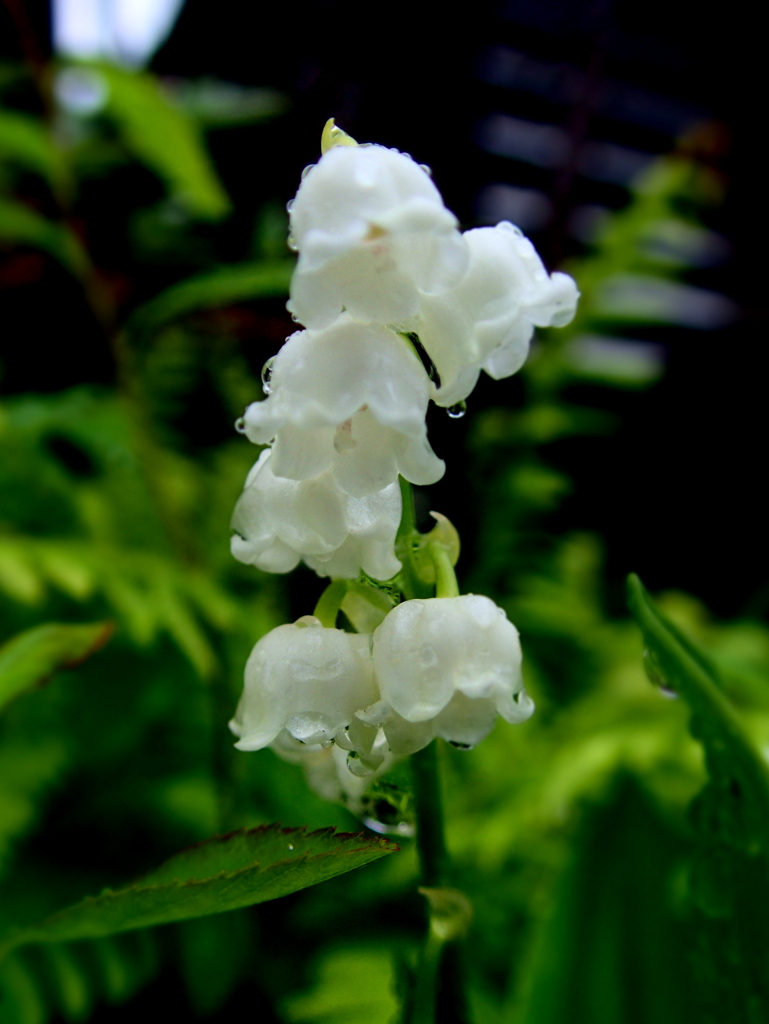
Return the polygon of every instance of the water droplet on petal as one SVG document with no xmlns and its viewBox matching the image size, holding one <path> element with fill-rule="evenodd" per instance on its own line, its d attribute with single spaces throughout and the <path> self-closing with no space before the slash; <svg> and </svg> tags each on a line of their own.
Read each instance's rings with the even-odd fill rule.
<svg viewBox="0 0 769 1024">
<path fill-rule="evenodd" d="M 316 165 L 315 164 L 311 164 L 304 167 L 301 173 L 301 180 L 304 180 L 310 172 Z"/>
<path fill-rule="evenodd" d="M 430 166 L 425 164 L 420 164 L 419 166 L 421 170 L 423 170 L 428 176 L 432 177 L 432 170 Z"/>
<path fill-rule="evenodd" d="M 286 211 L 290 214 L 294 204 L 294 199 L 290 200 L 286 203 Z"/>
<path fill-rule="evenodd" d="M 458 749 L 467 751 L 473 748 L 473 744 L 464 743 L 456 741 L 449 741 L 452 746 Z"/>
<path fill-rule="evenodd" d="M 272 391 L 271 381 L 273 369 L 273 365 L 276 357 L 272 355 L 265 363 L 262 369 L 261 373 L 262 389 L 265 395 L 270 395 Z"/>
<path fill-rule="evenodd" d="M 447 408 L 447 413 L 450 418 L 455 419 L 463 418 L 467 410 L 467 405 L 465 401 L 461 401 Z"/>
<path fill-rule="evenodd" d="M 292 321 L 296 323 L 300 323 L 299 318 L 295 313 L 292 313 L 291 316 Z"/>
<path fill-rule="evenodd" d="M 298 251 L 298 246 L 295 239 L 293 235 L 289 235 L 287 239 L 287 244 L 289 249 L 295 252 Z"/>
<path fill-rule="evenodd" d="M 361 819 L 366 827 L 379 834 L 391 834 L 398 835 L 410 838 L 414 836 L 416 832 L 414 825 L 406 821 L 402 821 L 392 824 L 383 822 L 376 818 L 369 816 L 365 816 Z"/>
<path fill-rule="evenodd" d="M 235 428 L 237 432 L 241 433 L 245 433 L 246 427 L 246 422 L 244 417 L 239 417 L 235 422 Z"/>
</svg>

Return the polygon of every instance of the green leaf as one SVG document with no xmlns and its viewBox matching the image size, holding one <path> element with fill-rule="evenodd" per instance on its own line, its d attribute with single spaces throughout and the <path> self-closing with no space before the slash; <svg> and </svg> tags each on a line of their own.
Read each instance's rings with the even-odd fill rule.
<svg viewBox="0 0 769 1024">
<path fill-rule="evenodd" d="M 748 736 L 737 714 L 722 689 L 716 669 L 706 656 L 657 609 L 637 576 L 631 575 L 628 580 L 628 597 L 631 610 L 642 632 L 647 650 L 647 661 L 659 684 L 681 696 L 693 711 L 692 734 L 705 748 L 708 771 L 727 803 L 740 818 L 731 822 L 731 826 L 739 829 L 739 836 L 746 849 L 769 851 L 769 770 Z M 739 797 L 729 795 L 739 789 Z"/>
<path fill-rule="evenodd" d="M 98 71 L 106 80 L 108 87 L 106 110 L 118 124 L 126 145 L 135 155 L 167 183 L 173 193 L 181 199 L 200 217 L 214 220 L 222 218 L 230 211 L 231 205 L 205 147 L 199 126 L 185 111 L 170 102 L 153 76 L 146 73 L 129 71 L 105 64 L 98 64 Z"/>
<path fill-rule="evenodd" d="M 171 321 L 198 310 L 223 306 L 234 302 L 287 295 L 294 264 L 294 260 L 276 260 L 225 266 L 187 279 L 165 290 L 133 313 L 127 324 L 128 333 L 136 338 L 149 336 Z"/>
<path fill-rule="evenodd" d="M 232 910 L 284 896 L 381 858 L 399 848 L 387 839 L 363 834 L 334 834 L 333 828 L 306 833 L 305 829 L 285 829 L 275 824 L 221 836 L 180 852 L 152 873 L 123 889 L 105 891 L 57 913 L 37 925 L 8 934 L 0 942 L 0 956 L 21 945 L 96 938 L 123 932 Z"/>
<path fill-rule="evenodd" d="M 626 774 L 611 787 L 606 804 L 591 809 L 586 816 L 571 859 L 553 893 L 551 910 L 534 941 L 529 962 L 523 965 L 521 991 L 504 1019 L 519 1024 L 668 1024 L 697 1019 L 685 1011 L 689 1010 L 684 931 L 675 906 L 673 884 L 683 844 L 632 777 Z"/>
<path fill-rule="evenodd" d="M 76 666 L 105 644 L 113 632 L 113 624 L 101 622 L 93 624 L 67 624 L 51 623 L 40 626 L 16 636 L 0 649 L 0 709 L 17 695 L 43 682 L 58 670 Z"/>
<path fill-rule="evenodd" d="M 94 1006 L 100 1002 L 117 1003 L 124 1001 L 150 980 L 157 970 L 157 955 L 150 932 L 140 932 L 114 938 L 106 938 L 71 945 L 57 944 L 13 952 L 0 965 L 0 1021 L 4 1024 L 43 1024 L 50 1020 L 81 1020 L 86 1018 Z"/>
<path fill-rule="evenodd" d="M 398 1008 L 393 975 L 392 952 L 387 946 L 363 946 L 359 943 L 353 947 L 328 950 L 316 966 L 316 981 L 309 991 L 291 995 L 285 1001 L 282 1008 L 285 1018 L 293 1024 L 345 1024 L 389 1024 L 396 1019 Z"/>
<path fill-rule="evenodd" d="M 78 239 L 66 225 L 49 220 L 22 203 L 0 198 L 0 237 L 8 241 L 37 248 L 51 255 L 76 276 L 83 276 L 88 267 L 88 259 Z"/>
<path fill-rule="evenodd" d="M 66 176 L 66 165 L 63 155 L 54 143 L 45 127 L 41 121 L 27 115 L 6 110 L 0 110 L 0 158 L 16 163 L 25 169 L 37 173 L 55 187 L 59 187 Z"/>
<path fill-rule="evenodd" d="M 644 636 L 648 666 L 653 680 L 680 695 L 693 711 L 689 730 L 704 748 L 709 781 L 689 807 L 697 845 L 687 878 L 691 934 L 688 944 L 698 1002 L 695 1018 L 705 1024 L 751 1024 L 769 1019 L 769 923 L 765 909 L 769 899 L 769 771 L 721 687 L 717 672 L 705 655 L 658 611 L 636 576 L 628 580 L 630 606 Z"/>
</svg>

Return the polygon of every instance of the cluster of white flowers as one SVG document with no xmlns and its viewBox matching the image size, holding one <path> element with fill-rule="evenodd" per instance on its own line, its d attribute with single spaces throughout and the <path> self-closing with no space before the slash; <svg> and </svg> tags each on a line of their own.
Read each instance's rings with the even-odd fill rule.
<svg viewBox="0 0 769 1024">
<path fill-rule="evenodd" d="M 268 445 L 252 470 L 234 512 L 232 550 L 236 558 L 270 572 L 288 572 L 302 560 L 322 577 L 389 580 L 402 568 L 394 547 L 402 512 L 398 477 L 420 486 L 438 481 L 446 468 L 428 444 L 425 420 L 429 400 L 448 408 L 468 397 L 482 369 L 499 380 L 523 365 L 535 326 L 562 326 L 574 316 L 578 294 L 573 280 L 565 274 L 548 275 L 531 243 L 511 223 L 461 232 L 425 168 L 403 153 L 376 145 L 358 145 L 330 122 L 324 133 L 323 157 L 306 171 L 290 209 L 291 245 L 299 252 L 288 308 L 305 329 L 292 335 L 268 367 L 264 399 L 249 406 L 237 427 L 255 444 Z M 441 736 L 460 746 L 472 746 L 490 731 L 497 715 L 520 722 L 534 709 L 522 686 L 517 630 L 488 598 L 468 595 L 407 601 L 391 610 L 372 634 L 342 632 L 310 616 L 272 631 L 257 644 L 247 665 L 245 692 L 232 726 L 241 749 L 253 750 L 270 745 L 289 758 L 311 757 L 334 744 L 354 774 L 369 773 Z M 429 374 L 413 343 L 414 335 L 434 366 Z"/>
<path fill-rule="evenodd" d="M 381 767 L 387 754 L 397 758 L 417 751 L 439 736 L 460 747 L 473 747 L 490 732 L 498 714 L 511 722 L 521 722 L 531 715 L 534 705 L 523 688 L 519 634 L 502 609 L 482 595 L 407 600 L 388 613 L 373 634 L 350 633 L 325 626 L 315 616 L 304 616 L 293 624 L 276 627 L 256 644 L 246 666 L 244 692 L 231 726 L 241 750 L 257 750 L 276 743 L 279 752 L 290 750 L 312 752 L 334 744 L 348 752 L 347 763 L 353 774 L 366 775 Z"/>
</svg>

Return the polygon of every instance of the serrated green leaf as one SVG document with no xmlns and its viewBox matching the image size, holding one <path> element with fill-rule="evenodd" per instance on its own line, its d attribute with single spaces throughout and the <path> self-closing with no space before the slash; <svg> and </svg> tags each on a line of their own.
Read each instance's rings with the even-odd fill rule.
<svg viewBox="0 0 769 1024">
<path fill-rule="evenodd" d="M 711 778 L 726 794 L 736 786 L 741 792 L 739 803 L 745 808 L 740 814 L 748 813 L 749 819 L 742 822 L 747 830 L 743 838 L 748 847 L 769 851 L 769 770 L 749 738 L 737 714 L 721 688 L 716 669 L 703 652 L 666 619 L 656 607 L 637 576 L 631 575 L 628 580 L 628 597 L 631 610 L 641 630 L 660 683 L 681 696 L 694 712 L 692 735 L 704 746 Z"/>
<path fill-rule="evenodd" d="M 769 1019 L 769 922 L 765 910 L 769 897 L 769 771 L 723 691 L 716 670 L 705 655 L 658 611 L 636 576 L 628 578 L 629 604 L 645 638 L 648 662 L 655 681 L 679 694 L 693 711 L 689 730 L 704 748 L 709 780 L 689 808 L 697 846 L 688 872 L 691 936 L 688 944 L 697 1000 L 696 1019 L 704 1024 L 751 1024 Z"/>
<path fill-rule="evenodd" d="M 240 301 L 287 295 L 294 264 L 294 260 L 275 260 L 226 266 L 187 279 L 165 290 L 133 313 L 127 324 L 128 334 L 138 339 L 152 334 L 171 321 L 200 309 L 213 308 Z"/>
<path fill-rule="evenodd" d="M 22 203 L 0 198 L 0 238 L 13 242 L 38 248 L 51 255 L 76 276 L 83 276 L 88 268 L 88 259 L 78 239 L 66 225 L 49 220 Z"/>
<path fill-rule="evenodd" d="M 0 649 L 0 709 L 20 693 L 44 681 L 59 669 L 72 667 L 80 663 L 106 643 L 113 631 L 113 624 L 101 622 L 88 625 L 52 623 L 40 626 L 16 636 Z"/>
<path fill-rule="evenodd" d="M 154 77 L 147 73 L 130 71 L 106 64 L 98 64 L 98 70 L 108 84 L 106 111 L 118 124 L 125 143 L 134 154 L 168 184 L 172 192 L 187 204 L 194 213 L 206 219 L 220 219 L 229 212 L 231 205 L 205 147 L 199 126 L 186 112 L 169 101 Z"/>
<path fill-rule="evenodd" d="M 14 111 L 0 110 L 0 158 L 9 160 L 28 170 L 36 173 L 48 180 L 51 185 L 58 188 L 66 174 L 66 165 L 63 155 L 54 143 L 41 120 Z"/>
<path fill-rule="evenodd" d="M 6 935 L 0 943 L 0 956 L 21 945 L 96 938 L 132 930 L 233 910 L 280 897 L 367 864 L 399 848 L 384 838 L 361 834 L 334 834 L 333 828 L 307 833 L 305 829 L 285 829 L 276 824 L 221 836 L 180 852 L 153 872 L 124 889 L 110 890 L 56 913 L 39 924 Z"/>
</svg>

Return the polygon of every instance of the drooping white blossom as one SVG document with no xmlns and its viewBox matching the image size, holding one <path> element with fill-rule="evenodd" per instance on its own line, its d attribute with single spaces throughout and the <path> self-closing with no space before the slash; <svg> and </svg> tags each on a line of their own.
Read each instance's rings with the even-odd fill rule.
<svg viewBox="0 0 769 1024">
<path fill-rule="evenodd" d="M 468 264 L 467 250 L 453 214 L 447 210 L 427 171 L 405 154 L 377 145 L 331 147 L 305 176 L 290 209 L 291 233 L 299 253 L 288 309 L 305 325 L 318 330 L 331 324 L 344 308 L 355 319 L 386 324 L 402 324 L 419 313 L 421 294 L 439 294 L 458 281 Z"/>
<path fill-rule="evenodd" d="M 238 738 L 237 747 L 242 750 L 259 750 L 273 743 L 284 730 L 292 739 L 308 745 L 338 743 L 346 749 L 360 748 L 364 756 L 372 748 L 377 730 L 365 726 L 354 714 L 378 698 L 368 636 L 325 627 L 313 616 L 305 616 L 293 624 L 280 626 L 270 631 L 255 646 L 246 664 L 244 689 L 230 728 Z"/>
<path fill-rule="evenodd" d="M 246 408 L 242 428 L 253 443 L 266 443 L 274 438 L 271 468 L 274 476 L 305 481 L 330 471 L 340 488 L 355 498 L 379 492 L 396 481 L 399 473 L 415 484 L 432 484 L 442 476 L 446 466 L 433 452 L 427 440 L 425 420 L 431 384 L 416 354 L 399 335 L 378 324 L 361 324 L 344 315 L 324 331 L 300 331 L 291 336 L 273 361 L 269 397 Z"/>
<path fill-rule="evenodd" d="M 275 476 L 272 471 L 272 451 L 264 450 L 247 478 L 244 491 L 235 507 L 231 523 L 232 530 L 231 551 L 238 560 L 269 572 L 283 573 L 293 570 L 301 559 L 321 576 L 340 578 L 357 578 L 362 570 L 375 579 L 388 580 L 399 571 L 401 564 L 394 554 L 394 543 L 401 516 L 401 494 L 397 483 L 358 499 L 342 491 L 329 471 L 309 480 L 297 481 Z"/>
<path fill-rule="evenodd" d="M 517 630 L 498 606 L 485 596 L 465 595 L 457 597 L 406 601 L 392 610 L 374 633 L 373 658 L 381 700 L 358 715 L 365 723 L 383 728 L 393 755 L 402 756 L 423 748 L 437 735 L 461 747 L 472 747 L 490 733 L 498 714 L 510 722 L 524 722 L 535 708 L 524 688 L 521 672 L 521 651 Z"/>
<path fill-rule="evenodd" d="M 496 226 L 469 230 L 464 236 L 470 255 L 469 267 L 457 285 L 442 294 L 423 297 L 417 331 L 421 342 L 437 368 L 441 385 L 434 398 L 438 405 L 450 406 L 466 398 L 474 387 L 482 369 L 497 380 L 515 373 L 525 363 L 534 327 L 563 326 L 574 317 L 579 294 L 572 278 L 559 272 L 548 275 L 532 243 L 513 224 L 502 222 Z"/>
</svg>

